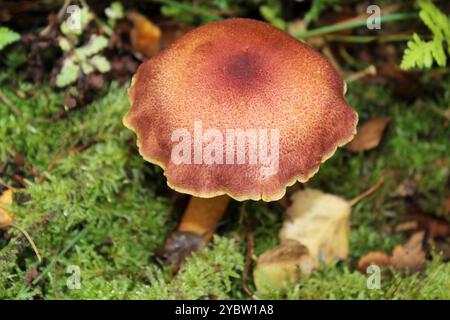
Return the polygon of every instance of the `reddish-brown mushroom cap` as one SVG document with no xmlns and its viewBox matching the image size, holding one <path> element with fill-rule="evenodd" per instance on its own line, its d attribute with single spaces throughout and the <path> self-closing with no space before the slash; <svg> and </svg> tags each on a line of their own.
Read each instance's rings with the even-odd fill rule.
<svg viewBox="0 0 450 320">
<path fill-rule="evenodd" d="M 320 163 L 332 156 L 337 147 L 349 142 L 356 133 L 357 115 L 344 100 L 344 82 L 334 68 L 323 56 L 284 32 L 264 23 L 248 19 L 230 19 L 219 22 L 213 22 L 200 27 L 187 34 L 158 55 L 142 64 L 137 71 L 129 91 L 132 106 L 123 123 L 137 134 L 140 153 L 146 160 L 162 167 L 170 187 L 175 190 L 200 197 L 210 197 L 226 194 L 238 200 L 261 199 L 268 201 L 277 200 L 283 196 L 286 188 L 297 181 L 305 182 L 318 171 Z M 224 147 L 223 164 L 194 163 L 194 147 L 191 151 L 192 164 L 176 164 L 171 158 L 172 149 L 178 141 L 174 141 L 172 135 L 176 129 L 187 129 L 194 141 L 194 123 L 201 123 L 203 133 L 209 129 L 219 129 L 225 142 L 227 130 L 267 130 L 269 140 L 271 129 L 279 130 L 279 144 L 278 171 L 270 174 L 264 173 L 262 162 L 250 163 L 249 159 L 242 164 L 227 164 Z M 204 138 L 200 143 L 204 150 L 212 140 Z M 245 151 L 250 151 L 247 144 Z"/>
</svg>

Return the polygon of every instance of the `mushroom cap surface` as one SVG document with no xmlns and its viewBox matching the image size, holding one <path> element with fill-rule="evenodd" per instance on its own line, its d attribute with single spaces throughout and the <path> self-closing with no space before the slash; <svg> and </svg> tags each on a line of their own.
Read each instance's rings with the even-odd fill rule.
<svg viewBox="0 0 450 320">
<path fill-rule="evenodd" d="M 333 155 L 337 148 L 349 142 L 356 132 L 357 115 L 344 99 L 344 81 L 331 64 L 318 52 L 284 32 L 265 23 L 249 19 L 229 19 L 222 21 L 209 23 L 191 31 L 154 57 L 143 63 L 134 77 L 129 90 L 131 108 L 124 118 L 124 125 L 137 134 L 137 142 L 140 154 L 148 161 L 162 167 L 169 186 L 174 190 L 200 197 L 211 197 L 226 194 L 237 200 L 258 200 L 271 201 L 280 199 L 285 193 L 286 188 L 297 181 L 305 182 L 317 172 L 321 163 Z M 192 162 L 174 161 L 173 152 L 175 145 L 179 148 L 182 141 L 186 147 L 189 141 L 192 147 L 178 154 Z M 215 159 L 213 163 L 206 161 L 207 157 Z M 257 142 L 257 152 L 251 142 Z M 244 152 L 239 162 L 238 152 Z M 222 142 L 222 149 L 217 147 Z"/>
</svg>

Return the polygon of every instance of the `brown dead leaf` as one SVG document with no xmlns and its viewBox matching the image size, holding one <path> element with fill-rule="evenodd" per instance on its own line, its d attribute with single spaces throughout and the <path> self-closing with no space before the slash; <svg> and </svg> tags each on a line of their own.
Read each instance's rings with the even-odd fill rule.
<svg viewBox="0 0 450 320">
<path fill-rule="evenodd" d="M 418 222 L 420 228 L 427 230 L 430 238 L 442 237 L 450 235 L 450 224 L 445 220 L 441 218 L 434 217 L 428 214 L 424 213 L 416 213 L 416 218 Z"/>
<path fill-rule="evenodd" d="M 425 231 L 421 231 L 413 234 L 405 244 L 396 246 L 393 251 L 390 257 L 386 254 L 382 252 L 370 252 L 365 256 L 360 258 L 358 264 L 358 268 L 361 272 L 365 272 L 367 267 L 372 264 L 378 265 L 379 267 L 391 265 L 394 268 L 400 271 L 405 271 L 418 272 L 424 270 L 426 265 L 426 254 L 423 247 L 423 242 L 425 238 Z M 442 253 L 444 259 L 448 259 L 450 252 L 448 243 L 445 241 L 434 242 L 436 252 Z"/>
<path fill-rule="evenodd" d="M 14 221 L 14 217 L 10 211 L 9 212 L 11 204 L 12 206 L 13 200 L 13 190 L 9 189 L 3 192 L 3 193 L 0 197 L 0 229 L 9 227 L 13 222 Z"/>
<path fill-rule="evenodd" d="M 366 122 L 358 129 L 355 138 L 345 147 L 351 151 L 356 152 L 373 149 L 378 146 L 381 140 L 384 131 L 386 127 L 390 121 L 390 117 L 379 117 L 370 120 Z"/>
<path fill-rule="evenodd" d="M 24 283 L 28 285 L 30 285 L 35 278 L 39 275 L 39 273 L 36 268 L 31 268 L 27 270 L 25 275 L 24 278 Z"/>
<path fill-rule="evenodd" d="M 133 23 L 133 27 L 130 33 L 130 39 L 134 53 L 141 59 L 143 60 L 152 56 L 159 52 L 160 48 L 161 32 L 160 28 L 153 23 L 147 18 L 143 15 L 136 12 L 129 12 L 126 17 Z"/>
<path fill-rule="evenodd" d="M 362 257 L 360 259 L 358 263 L 358 270 L 361 272 L 365 273 L 368 267 L 373 264 L 379 266 L 377 267 L 382 267 L 387 266 L 391 264 L 390 258 L 386 253 L 382 252 L 369 252 L 369 253 Z"/>
<path fill-rule="evenodd" d="M 309 253 L 307 248 L 296 240 L 284 240 L 281 244 L 274 248 L 263 253 L 258 259 L 253 274 L 255 285 L 258 291 L 263 292 L 270 289 L 281 289 L 288 283 L 298 281 L 301 275 L 308 275 L 312 272 L 313 266 L 313 260 Z"/>
<path fill-rule="evenodd" d="M 351 208 L 349 202 L 335 195 L 323 193 L 319 190 L 311 189 L 306 189 L 295 192 L 292 196 L 292 204 L 287 211 L 288 218 L 284 221 L 282 229 L 280 231 L 280 239 L 283 241 L 289 239 L 296 240 L 307 247 L 311 256 L 314 260 L 314 265 L 318 266 L 322 263 L 330 263 L 337 259 L 343 259 L 347 258 L 349 249 L 348 238 L 350 230 L 349 223 Z"/>
<path fill-rule="evenodd" d="M 395 269 L 404 271 L 408 270 L 414 272 L 416 272 L 424 270 L 426 263 L 426 255 L 423 249 L 422 243 L 425 236 L 425 232 L 421 231 L 416 233 L 412 235 L 408 241 L 403 245 L 397 245 L 393 250 L 391 259 L 392 265 Z"/>
</svg>

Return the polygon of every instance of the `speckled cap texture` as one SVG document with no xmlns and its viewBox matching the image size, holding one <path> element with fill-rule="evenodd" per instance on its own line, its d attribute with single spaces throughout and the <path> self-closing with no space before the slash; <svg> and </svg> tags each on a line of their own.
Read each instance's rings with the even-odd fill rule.
<svg viewBox="0 0 450 320">
<path fill-rule="evenodd" d="M 322 55 L 285 32 L 259 21 L 247 19 L 229 19 L 219 22 L 211 22 L 188 33 L 157 55 L 141 65 L 133 79 L 129 92 L 131 108 L 124 118 L 124 125 L 136 133 L 140 154 L 148 161 L 162 167 L 169 186 L 174 190 L 200 197 L 210 197 L 226 194 L 237 200 L 258 200 L 273 201 L 282 197 L 287 187 L 298 181 L 305 182 L 317 172 L 321 163 L 333 155 L 337 148 L 349 142 L 355 134 L 358 117 L 344 99 L 344 81 L 331 64 Z M 183 127 L 193 133 L 194 121 L 200 121 L 204 130 L 211 128 L 219 130 L 225 138 L 227 130 L 275 129 L 279 130 L 279 156 L 277 172 L 271 175 L 263 174 L 261 168 L 262 164 L 247 163 L 235 164 L 176 164 L 171 159 L 171 152 L 174 145 L 172 137 L 173 131 Z M 202 141 L 205 147 L 209 141 Z"/>
</svg>

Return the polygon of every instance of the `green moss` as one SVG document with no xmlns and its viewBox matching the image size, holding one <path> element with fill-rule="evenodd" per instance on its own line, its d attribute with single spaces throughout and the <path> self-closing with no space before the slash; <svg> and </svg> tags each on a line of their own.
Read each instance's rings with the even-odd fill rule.
<svg viewBox="0 0 450 320">
<path fill-rule="evenodd" d="M 139 157 L 129 140 L 133 135 L 121 125 L 121 118 L 129 106 L 125 88 L 112 86 L 108 95 L 86 108 L 74 112 L 66 119 L 50 124 L 44 121 L 49 115 L 46 106 L 61 103 L 61 95 L 50 94 L 51 104 L 40 96 L 24 101 L 9 94 L 11 99 L 27 117 L 19 118 L 9 114 L 9 120 L 2 123 L 1 130 L 13 138 L 3 142 L 0 157 L 2 162 L 10 162 L 16 151 L 25 157 L 25 166 L 34 165 L 41 173 L 62 149 L 62 154 L 53 171 L 45 173 L 46 180 L 41 184 L 36 177 L 28 176 L 29 186 L 24 192 L 31 199 L 15 207 L 16 223 L 30 232 L 44 259 L 44 266 L 38 267 L 33 254 L 23 240 L 1 241 L 1 261 L 24 261 L 23 269 L 14 264 L 2 264 L 2 270 L 10 272 L 10 277 L 3 276 L 0 282 L 0 296 L 16 296 L 27 287 L 22 283 L 26 270 L 35 266 L 42 272 L 46 263 L 53 261 L 71 238 L 83 229 L 89 229 L 75 246 L 67 252 L 67 259 L 77 250 L 78 254 L 74 259 L 86 276 L 99 277 L 106 281 L 115 277 L 114 272 L 124 272 L 124 276 L 138 274 L 162 240 L 173 224 L 163 225 L 168 205 L 168 199 L 157 196 L 155 185 L 147 180 L 154 175 L 153 169 Z M 37 290 L 42 295 L 56 295 L 57 281 L 51 282 L 49 277 L 43 276 L 44 286 Z M 48 274 L 64 276 L 67 263 L 65 256 L 56 262 Z M 86 144 L 91 146 L 82 152 L 69 154 L 69 148 Z M 23 285 L 14 289 L 18 282 Z M 15 238 L 20 236 L 13 231 Z"/>
<path fill-rule="evenodd" d="M 147 274 L 149 284 L 140 286 L 133 298 L 144 299 L 206 299 L 213 298 L 223 299 L 232 297 L 235 281 L 240 281 L 241 273 L 243 269 L 244 261 L 243 255 L 236 243 L 235 239 L 230 239 L 215 237 L 212 246 L 189 257 L 177 276 L 171 280 L 167 273 L 164 275 L 163 271 L 155 268 L 149 268 Z"/>
<path fill-rule="evenodd" d="M 379 289 L 369 289 L 367 284 L 370 276 L 356 271 L 351 271 L 345 266 L 329 266 L 315 272 L 308 278 L 303 280 L 298 284 L 283 292 L 277 291 L 271 292 L 267 294 L 258 296 L 258 298 L 275 299 L 285 298 L 286 299 L 449 299 L 450 295 L 450 264 L 443 264 L 439 257 L 435 257 L 428 265 L 424 274 L 409 274 L 391 273 L 385 269 L 381 274 Z"/>
<path fill-rule="evenodd" d="M 35 86 L 18 81 L 11 86 L 2 85 L 2 91 L 24 116 L 18 117 L 0 103 L 0 136 L 5 137 L 0 144 L 0 163 L 9 163 L 2 179 L 11 184 L 16 153 L 23 155 L 25 176 L 28 188 L 16 196 L 14 211 L 17 223 L 30 233 L 44 260 L 39 265 L 32 250 L 21 234 L 11 228 L 9 237 L 0 233 L 0 298 L 65 298 L 138 299 L 187 298 L 191 299 L 226 298 L 245 298 L 241 279 L 246 251 L 246 232 L 238 202 L 231 205 L 229 215 L 212 245 L 191 257 L 175 277 L 155 256 L 155 251 L 176 224 L 175 219 L 166 220 L 171 200 L 166 196 L 168 190 L 160 170 L 142 160 L 136 149 L 133 134 L 122 125 L 121 119 L 129 106 L 126 89 L 112 85 L 104 97 L 56 122 L 48 120 L 61 108 L 63 96 L 44 86 Z M 386 87 L 357 83 L 349 87 L 349 101 L 358 111 L 362 122 L 375 116 L 389 115 L 392 119 L 379 147 L 370 151 L 354 154 L 342 149 L 321 167 L 321 171 L 306 185 L 351 199 L 370 187 L 383 175 L 386 181 L 379 190 L 354 206 L 351 219 L 350 258 L 336 266 L 330 266 L 317 271 L 308 279 L 292 286 L 284 293 L 276 292 L 269 294 L 268 298 L 397 298 L 449 298 L 449 265 L 435 258 L 422 275 L 384 274 L 382 280 L 382 290 L 369 290 L 366 286 L 367 276 L 353 270 L 357 259 L 371 250 L 390 252 L 395 245 L 404 241 L 402 234 L 391 234 L 386 226 L 394 226 L 406 209 L 406 200 L 393 197 L 393 192 L 404 179 L 415 179 L 418 185 L 414 200 L 424 212 L 444 216 L 444 199 L 447 194 L 448 165 L 441 165 L 447 160 L 450 144 L 442 116 L 432 110 L 450 105 L 450 94 L 441 94 L 408 104 L 397 100 Z M 278 205 L 259 202 L 246 202 L 245 211 L 252 224 L 256 256 L 276 245 L 283 211 Z M 73 274 L 66 269 L 70 266 L 80 267 L 81 289 L 69 290 L 66 284 Z M 35 267 L 40 277 L 30 284 L 23 281 Z M 16 96 L 14 86 L 30 95 L 25 100 Z M 59 159 L 52 170 L 46 170 L 58 154 Z M 69 152 L 80 145 L 87 148 L 81 152 Z M 46 180 L 38 182 L 42 174 Z"/>
</svg>

